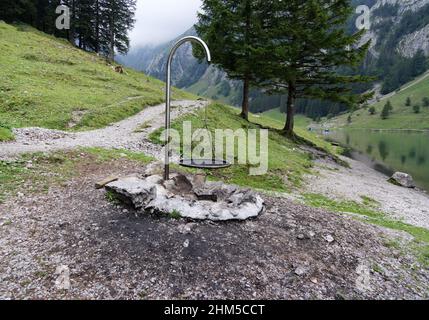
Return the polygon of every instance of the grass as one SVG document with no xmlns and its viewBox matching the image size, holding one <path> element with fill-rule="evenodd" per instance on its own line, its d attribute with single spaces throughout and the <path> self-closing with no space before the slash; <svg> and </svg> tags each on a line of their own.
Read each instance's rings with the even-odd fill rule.
<svg viewBox="0 0 429 320">
<path fill-rule="evenodd" d="M 8 128 L 0 126 L 0 141 L 9 141 L 14 140 L 14 136 L 10 128 Z"/>
<path fill-rule="evenodd" d="M 369 110 L 361 109 L 352 113 L 352 120 L 351 124 L 347 124 L 347 118 L 350 113 L 339 116 L 329 121 L 334 127 L 344 127 L 370 129 L 412 129 L 429 130 L 429 107 L 423 106 L 423 98 L 429 98 L 429 77 L 427 73 L 426 75 L 417 80 L 403 86 L 404 89 L 400 90 L 390 97 L 381 100 L 373 105 L 376 110 L 376 115 L 370 115 Z M 388 119 L 382 120 L 380 116 L 381 111 L 388 100 L 392 103 L 393 110 Z M 420 105 L 420 114 L 414 113 L 413 106 L 417 104 Z M 411 100 L 411 105 L 406 107 L 406 101 L 409 96 Z"/>
<path fill-rule="evenodd" d="M 0 75 L 0 112 L 1 116 L 0 141 L 12 139 L 10 127 L 19 127 L 36 126 L 54 129 L 85 130 L 103 127 L 137 113 L 147 106 L 161 103 L 164 99 L 164 83 L 147 76 L 142 73 L 127 69 L 125 75 L 114 72 L 104 59 L 94 54 L 85 52 L 70 45 L 67 41 L 50 36 L 24 25 L 10 25 L 0 21 L 0 64 L 2 68 Z M 180 99 L 195 99 L 195 95 L 174 89 L 174 97 Z M 80 111 L 83 115 L 76 124 L 72 116 Z"/>
<path fill-rule="evenodd" d="M 135 133 L 139 133 L 143 132 L 147 129 L 151 127 L 151 123 L 148 121 L 147 121 L 143 123 L 137 127 L 134 131 Z"/>
<path fill-rule="evenodd" d="M 121 202 L 117 197 L 115 193 L 109 190 L 105 192 L 105 197 L 107 201 L 114 205 L 119 205 Z"/>
<path fill-rule="evenodd" d="M 286 115 L 285 113 L 281 113 L 279 108 L 275 108 L 267 111 L 263 113 L 263 116 L 270 118 L 279 122 L 280 122 L 279 126 L 284 126 L 286 119 Z M 294 121 L 295 127 L 302 128 L 306 129 L 305 128 L 309 126 L 312 122 L 312 120 L 304 115 L 298 114 L 294 116 Z"/>
<path fill-rule="evenodd" d="M 305 194 L 303 195 L 305 203 L 314 207 L 327 209 L 336 212 L 353 213 L 367 217 L 364 221 L 372 224 L 399 231 L 404 231 L 411 235 L 414 239 L 409 248 L 414 251 L 418 257 L 419 261 L 425 266 L 429 266 L 429 230 L 421 227 L 417 227 L 403 222 L 399 220 L 394 220 L 389 218 L 384 214 L 376 210 L 376 201 L 366 197 L 360 197 L 364 200 L 362 204 L 352 201 L 338 201 L 330 199 L 322 195 L 316 194 Z M 397 247 L 397 243 L 393 243 L 392 248 L 395 244 Z"/>
<path fill-rule="evenodd" d="M 277 191 L 282 192 L 289 191 L 300 186 L 302 182 L 303 174 L 310 174 L 313 163 L 311 153 L 301 150 L 301 145 L 284 137 L 280 133 L 275 126 L 277 122 L 267 117 L 250 115 L 250 123 L 239 117 L 239 110 L 231 107 L 215 103 L 209 106 L 207 110 L 208 120 L 208 128 L 213 133 L 215 129 L 219 129 L 226 128 L 234 130 L 242 128 L 245 130 L 252 129 L 258 129 L 262 127 L 275 128 L 269 131 L 269 142 L 268 171 L 265 175 L 255 176 L 249 176 L 249 165 L 236 164 L 226 169 L 206 172 L 210 179 L 218 180 L 239 185 L 272 191 Z M 173 122 L 171 127 L 182 133 L 182 125 L 183 121 L 191 121 L 194 132 L 199 128 L 204 128 L 204 111 L 201 110 L 195 113 L 183 116 Z M 330 144 L 314 136 L 309 136 L 312 143 L 322 148 L 330 149 Z M 154 132 L 149 136 L 152 142 L 161 144 L 160 136 L 162 128 Z M 297 130 L 301 135 L 305 130 Z M 238 142 L 235 141 L 236 151 Z"/>
<path fill-rule="evenodd" d="M 124 150 L 111 150 L 99 148 L 85 148 L 76 151 L 47 153 L 38 153 L 22 155 L 18 160 L 9 162 L 4 161 L 0 161 L 0 203 L 4 201 L 9 197 L 17 195 L 20 191 L 28 193 L 35 193 L 48 190 L 51 185 L 60 185 L 66 181 L 76 173 L 78 165 L 101 163 L 124 158 L 144 164 L 150 163 L 153 159 L 141 153 L 135 153 Z"/>
<path fill-rule="evenodd" d="M 181 214 L 178 210 L 174 209 L 169 215 L 170 218 L 176 220 L 181 219 L 182 215 L 181 217 Z"/>
</svg>

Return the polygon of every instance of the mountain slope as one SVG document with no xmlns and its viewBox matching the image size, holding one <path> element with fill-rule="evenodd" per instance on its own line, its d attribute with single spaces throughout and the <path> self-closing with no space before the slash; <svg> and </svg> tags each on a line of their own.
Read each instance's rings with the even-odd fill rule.
<svg viewBox="0 0 429 320">
<path fill-rule="evenodd" d="M 429 57 L 429 39 L 426 32 L 429 27 L 429 0 L 353 0 L 351 5 L 356 6 L 363 4 L 368 5 L 371 9 L 371 29 L 363 39 L 365 41 L 372 39 L 372 45 L 369 56 L 361 72 L 379 75 L 382 82 L 389 81 L 388 85 L 382 87 L 383 91 L 394 91 L 400 84 L 410 80 L 416 75 L 407 71 L 412 68 L 413 62 L 411 58 L 420 50 Z M 196 62 L 188 45 L 177 53 L 173 68 L 173 78 L 176 85 L 189 91 L 238 106 L 241 102 L 241 82 L 230 81 L 224 73 L 212 66 L 208 67 L 204 64 L 200 65 Z M 160 79 L 164 79 L 166 55 L 173 42 L 169 42 L 154 48 L 142 48 L 134 50 L 128 56 L 120 58 L 122 62 L 130 66 L 141 66 L 141 70 Z M 251 111 L 258 112 L 281 106 L 284 100 L 279 96 L 267 97 L 254 90 L 251 95 Z M 309 101 L 299 101 L 297 105 L 297 111 L 312 116 L 323 116 L 331 112 L 331 104 L 327 103 L 322 105 Z M 355 22 L 359 14 L 357 14 L 350 20 L 348 28 L 352 32 L 356 31 Z M 183 35 L 196 35 L 194 28 L 188 31 Z M 402 80 L 406 73 L 410 73 L 408 79 Z M 407 64 L 399 62 L 403 59 L 408 59 Z M 385 56 L 386 52 L 394 53 L 389 55 L 389 60 Z M 416 22 L 411 18 L 416 17 Z"/>
<path fill-rule="evenodd" d="M 427 73 L 417 79 L 403 86 L 403 88 L 394 94 L 388 95 L 374 104 L 377 114 L 371 115 L 367 109 L 361 109 L 352 113 L 348 113 L 332 119 L 327 122 L 328 126 L 337 127 L 362 128 L 381 129 L 429 129 L 429 106 L 426 106 L 422 99 L 429 98 L 429 73 Z M 387 101 L 391 102 L 393 109 L 388 119 L 383 120 L 380 116 L 382 110 Z M 420 109 L 420 113 L 415 113 L 414 108 L 415 105 L 419 105 Z M 407 98 L 411 98 L 411 106 L 406 105 Z M 347 118 L 350 114 L 352 123 L 348 123 Z"/>
<path fill-rule="evenodd" d="M 0 22 L 0 64 L 2 68 L 0 75 L 0 139 L 7 140 L 10 127 L 38 126 L 54 129 L 68 129 L 79 130 L 102 127 L 110 123 L 123 119 L 140 111 L 146 106 L 161 103 L 164 98 L 164 84 L 141 73 L 129 69 L 123 74 L 116 73 L 102 58 L 75 48 L 65 41 L 45 34 L 27 26 L 15 26 Z M 192 98 L 190 94 L 176 91 L 174 98 Z"/>
</svg>

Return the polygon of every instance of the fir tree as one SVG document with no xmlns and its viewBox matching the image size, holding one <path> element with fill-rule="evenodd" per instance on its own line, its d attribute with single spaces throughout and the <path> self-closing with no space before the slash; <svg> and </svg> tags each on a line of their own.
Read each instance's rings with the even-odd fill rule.
<svg viewBox="0 0 429 320">
<path fill-rule="evenodd" d="M 217 0 L 203 0 L 202 13 L 199 14 L 199 20 L 195 27 L 198 34 L 202 39 L 206 41 L 212 53 L 213 63 L 224 69 L 230 78 L 243 81 L 242 106 L 241 116 L 248 120 L 249 102 L 249 94 L 251 85 L 254 84 L 260 72 L 264 72 L 263 63 L 264 61 L 259 44 L 264 36 L 261 32 L 260 10 L 268 5 L 264 1 L 256 0 L 229 1 Z M 202 57 L 201 51 L 196 46 L 194 52 L 197 57 Z"/>
<path fill-rule="evenodd" d="M 293 136 L 295 107 L 296 99 L 305 98 L 334 101 L 350 105 L 363 103 L 368 97 L 355 94 L 351 91 L 350 84 L 370 80 L 363 76 L 348 76 L 338 74 L 339 66 L 347 67 L 359 65 L 365 56 L 369 46 L 369 42 L 359 47 L 357 45 L 365 31 L 350 35 L 343 29 L 346 22 L 353 12 L 349 1 L 343 0 L 310 0 L 306 1 L 294 0 L 285 1 L 267 0 L 264 6 L 263 26 L 267 35 L 263 43 L 264 49 L 264 72 L 259 84 L 267 88 L 269 92 L 287 92 L 288 96 L 287 109 L 287 118 L 284 130 L 286 135 Z"/>
<path fill-rule="evenodd" d="M 380 117 L 384 120 L 388 118 L 390 114 L 391 106 L 389 106 L 389 102 L 385 104 L 380 115 Z"/>
<path fill-rule="evenodd" d="M 410 97 L 407 97 L 406 102 L 405 106 L 406 105 L 407 106 L 411 106 L 412 102 Z"/>
</svg>

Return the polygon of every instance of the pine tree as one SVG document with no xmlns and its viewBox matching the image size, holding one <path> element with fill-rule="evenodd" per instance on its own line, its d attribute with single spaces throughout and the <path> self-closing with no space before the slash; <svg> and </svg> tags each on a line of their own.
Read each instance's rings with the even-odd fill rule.
<svg viewBox="0 0 429 320">
<path fill-rule="evenodd" d="M 390 114 L 391 106 L 389 108 L 389 102 L 385 104 L 380 115 L 380 117 L 384 120 L 388 118 Z"/>
<path fill-rule="evenodd" d="M 406 102 L 405 106 L 406 105 L 407 106 L 411 106 L 412 102 L 410 97 L 407 97 Z"/>
<path fill-rule="evenodd" d="M 429 97 L 425 97 L 422 99 L 423 105 L 425 107 L 429 107 Z"/>
<path fill-rule="evenodd" d="M 388 100 L 385 106 L 389 112 L 393 111 L 393 107 L 390 101 L 391 100 Z"/>
<path fill-rule="evenodd" d="M 414 113 L 416 113 L 416 114 L 420 113 L 420 105 L 416 104 L 418 105 L 414 105 L 413 108 Z"/>
<path fill-rule="evenodd" d="M 134 15 L 136 7 L 136 0 L 100 0 L 99 2 L 101 9 L 101 24 L 103 24 L 103 28 L 101 28 L 99 40 L 100 50 L 106 54 L 109 60 L 113 61 L 115 56 L 115 50 L 119 53 L 124 54 L 128 52 L 130 41 L 128 35 L 128 31 L 133 28 L 134 24 L 135 24 Z"/>
<path fill-rule="evenodd" d="M 369 113 L 372 115 L 374 115 L 376 112 L 376 110 L 374 106 L 371 106 L 369 109 Z"/>
<path fill-rule="evenodd" d="M 350 105 L 362 103 L 369 97 L 353 94 L 351 90 L 350 84 L 370 80 L 363 76 L 347 76 L 338 74 L 338 66 L 358 66 L 365 56 L 369 46 L 369 42 L 359 47 L 357 45 L 364 34 L 364 30 L 352 35 L 347 34 L 343 27 L 353 12 L 348 0 L 310 0 L 306 1 L 294 0 L 284 1 L 268 0 L 264 3 L 270 7 L 264 19 L 263 27 L 267 35 L 264 39 L 264 74 L 260 79 L 260 85 L 264 85 L 270 92 L 288 92 L 287 113 L 287 118 L 284 130 L 286 135 L 293 136 L 295 106 L 297 98 L 305 98 L 334 101 Z"/>
<path fill-rule="evenodd" d="M 425 72 L 427 68 L 427 61 L 423 50 L 419 49 L 416 53 L 411 62 L 412 74 L 413 77 L 417 76 Z"/>
<path fill-rule="evenodd" d="M 13 22 L 22 22 L 30 24 L 34 24 L 37 15 L 36 2 L 35 0 L 0 0 L 0 19 L 10 23 Z"/>
<path fill-rule="evenodd" d="M 257 0 L 228 1 L 220 0 L 203 0 L 202 11 L 199 15 L 199 20 L 195 27 L 198 34 L 202 39 L 206 41 L 212 53 L 213 63 L 223 68 L 231 79 L 241 80 L 243 83 L 242 106 L 241 116 L 248 120 L 249 102 L 249 94 L 251 85 L 255 84 L 255 80 L 260 72 L 263 72 L 262 55 L 260 51 L 259 44 L 264 36 L 261 32 L 260 19 L 261 8 L 267 7 L 265 1 Z M 202 57 L 201 51 L 196 46 L 194 52 L 197 57 Z"/>
</svg>

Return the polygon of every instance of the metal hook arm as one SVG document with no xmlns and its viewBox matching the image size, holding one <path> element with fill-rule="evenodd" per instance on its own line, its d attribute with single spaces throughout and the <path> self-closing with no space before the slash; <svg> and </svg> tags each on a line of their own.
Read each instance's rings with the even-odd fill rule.
<svg viewBox="0 0 429 320">
<path fill-rule="evenodd" d="M 164 180 L 169 180 L 169 166 L 170 150 L 169 146 L 170 128 L 170 114 L 171 92 L 171 68 L 173 57 L 178 48 L 183 44 L 190 41 L 191 42 L 199 43 L 204 49 L 207 58 L 207 62 L 211 63 L 211 54 L 209 49 L 206 43 L 201 39 L 197 37 L 192 36 L 188 36 L 181 39 L 173 46 L 168 57 L 166 77 L 166 99 L 165 122 L 165 132 L 166 136 L 165 157 Z"/>
</svg>

